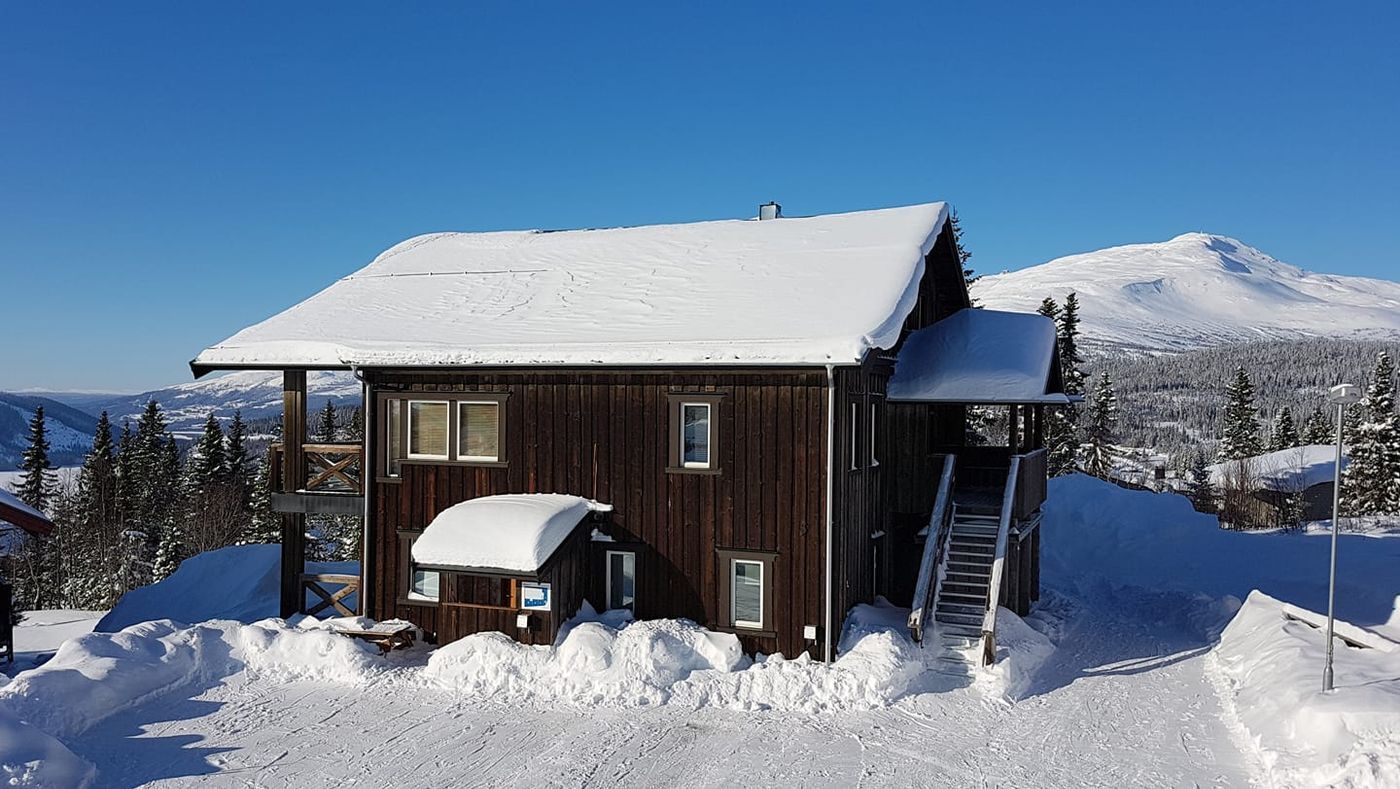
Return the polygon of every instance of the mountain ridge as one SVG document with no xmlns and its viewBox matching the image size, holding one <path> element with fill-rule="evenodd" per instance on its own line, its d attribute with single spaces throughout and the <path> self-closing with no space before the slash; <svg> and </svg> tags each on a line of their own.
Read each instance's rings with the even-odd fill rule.
<svg viewBox="0 0 1400 789">
<path fill-rule="evenodd" d="M 1059 258 L 1021 270 L 984 276 L 973 285 L 973 296 L 989 309 L 1034 310 L 1047 295 L 1059 301 L 1070 291 L 1077 292 L 1081 305 L 1083 343 L 1092 352 L 1175 353 L 1242 342 L 1322 338 L 1377 340 L 1400 338 L 1400 283 L 1382 279 L 1316 273 L 1282 261 L 1227 235 L 1191 232 L 1160 242 L 1124 245 Z"/>
</svg>

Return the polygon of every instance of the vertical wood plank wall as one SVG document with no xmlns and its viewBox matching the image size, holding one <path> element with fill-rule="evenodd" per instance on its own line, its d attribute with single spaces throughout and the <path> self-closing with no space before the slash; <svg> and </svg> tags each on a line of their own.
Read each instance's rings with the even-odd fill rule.
<svg viewBox="0 0 1400 789">
<path fill-rule="evenodd" d="M 803 625 L 821 625 L 824 556 L 826 381 L 824 369 L 713 372 L 706 371 L 370 373 L 377 391 L 489 391 L 509 394 L 504 406 L 504 465 L 489 467 L 403 463 L 401 482 L 377 482 L 374 495 L 373 558 L 376 578 L 371 593 L 371 617 L 404 617 L 431 631 L 443 630 L 436 607 L 402 603 L 398 533 L 422 530 L 439 511 L 463 500 L 500 493 L 556 492 L 580 495 L 613 505 L 611 532 L 616 540 L 637 543 L 637 617 L 686 617 L 716 628 L 721 621 L 720 586 L 727 581 L 717 553 L 720 548 L 775 552 L 772 584 L 776 638 L 742 637 L 746 649 L 794 656 L 814 645 L 801 638 Z M 721 394 L 713 450 L 719 466 L 718 474 L 668 473 L 669 394 Z M 383 457 L 374 458 L 374 474 L 383 474 Z"/>
</svg>

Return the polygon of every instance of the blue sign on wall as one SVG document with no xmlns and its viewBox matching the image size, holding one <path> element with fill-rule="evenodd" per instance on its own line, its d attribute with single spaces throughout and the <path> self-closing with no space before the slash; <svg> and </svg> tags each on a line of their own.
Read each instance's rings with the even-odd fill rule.
<svg viewBox="0 0 1400 789">
<path fill-rule="evenodd" d="M 522 610 L 533 611 L 549 611 L 551 607 L 551 588 L 549 583 L 542 583 L 522 582 L 520 586 L 520 602 Z"/>
</svg>

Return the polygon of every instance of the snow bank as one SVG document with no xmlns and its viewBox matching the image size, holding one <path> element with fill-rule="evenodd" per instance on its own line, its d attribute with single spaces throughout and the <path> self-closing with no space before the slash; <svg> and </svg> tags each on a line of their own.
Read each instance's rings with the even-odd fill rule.
<svg viewBox="0 0 1400 789">
<path fill-rule="evenodd" d="M 1367 788 L 1400 786 L 1400 652 L 1349 648 L 1338 642 L 1335 647 L 1335 692 L 1326 694 L 1319 691 L 1325 652 L 1324 634 L 1308 625 L 1285 619 L 1281 602 L 1260 592 L 1253 592 L 1224 631 L 1213 653 L 1213 666 L 1229 711 L 1246 733 L 1274 786 L 1315 786 Z"/>
<path fill-rule="evenodd" d="M 502 699 L 561 702 L 582 706 L 649 706 L 668 704 L 690 708 L 715 707 L 749 710 L 769 709 L 814 712 L 882 707 L 907 694 L 924 669 L 920 653 L 897 628 L 861 624 L 860 607 L 852 618 L 857 624 L 843 638 L 841 655 L 831 665 L 812 660 L 805 654 L 791 661 L 779 655 L 749 661 L 734 635 L 712 632 L 688 620 L 606 621 L 586 618 L 573 622 L 554 647 L 523 645 L 499 633 L 475 634 L 433 652 L 423 673 L 424 680 L 459 693 Z"/>
<path fill-rule="evenodd" d="M 610 507 L 576 496 L 560 494 L 502 494 L 471 499 L 454 505 L 440 512 L 413 544 L 412 557 L 417 564 L 432 567 L 487 568 L 521 572 L 536 572 L 592 510 L 608 511 Z"/>
<path fill-rule="evenodd" d="M 116 633 L 91 633 L 66 641 L 49 661 L 37 668 L 21 673 L 0 691 L 0 704 L 52 735 L 63 738 L 79 734 L 94 723 L 163 692 L 201 678 L 227 675 L 235 670 L 230 658 L 229 626 L 219 622 L 188 628 L 167 620 L 140 623 Z"/>
<path fill-rule="evenodd" d="M 1037 672 L 1053 654 L 1056 647 L 1054 641 L 1041 630 L 1032 624 L 1007 608 L 998 608 L 996 640 L 996 662 L 975 675 L 974 684 L 988 696 L 1014 701 L 1026 695 Z M 978 665 L 982 649 L 979 644 L 970 649 L 967 656 L 971 665 Z M 1035 618 L 1037 613 L 1033 612 L 1027 619 Z"/>
<path fill-rule="evenodd" d="M 1219 489 L 1240 479 L 1241 468 L 1264 489 L 1285 492 L 1297 492 L 1319 484 L 1328 483 L 1334 480 L 1337 452 L 1336 447 L 1331 445 L 1308 445 L 1271 452 L 1242 460 L 1235 460 L 1209 466 L 1210 482 Z M 1341 468 L 1345 471 L 1347 459 L 1344 455 Z"/>
<path fill-rule="evenodd" d="M 317 680 L 351 684 L 365 684 L 387 668 L 387 663 L 372 644 L 338 634 L 333 622 L 322 622 L 306 616 L 293 626 L 280 619 L 267 619 L 238 629 L 238 654 L 249 673 L 277 680 Z"/>
<path fill-rule="evenodd" d="M 280 591 L 280 546 L 268 544 L 228 547 L 196 555 L 182 562 L 175 572 L 160 582 L 135 589 L 123 595 L 111 612 L 98 623 L 95 629 L 101 632 L 115 632 L 144 621 L 167 619 L 184 622 L 201 622 L 212 619 L 227 619 L 249 622 L 277 615 Z"/>
<path fill-rule="evenodd" d="M 1042 526 L 1042 580 L 1046 586 L 1092 594 L 1101 583 L 1244 599 L 1254 588 L 1312 610 L 1326 610 L 1329 538 L 1321 533 L 1239 532 L 1220 529 L 1216 517 L 1196 512 L 1185 496 L 1129 490 L 1081 474 L 1051 479 Z M 1396 587 L 1376 581 L 1395 577 L 1400 563 L 1400 538 L 1342 534 L 1339 539 L 1337 614 L 1364 627 L 1384 623 L 1392 612 Z"/>
<path fill-rule="evenodd" d="M 20 720 L 12 713 L 0 706 L 0 785 L 12 787 L 43 787 L 47 789 L 79 789 L 90 785 L 95 775 L 94 768 L 76 755 L 54 737 Z"/>
<path fill-rule="evenodd" d="M 279 615 L 280 601 L 280 545 L 258 544 L 227 547 L 199 554 L 183 561 L 174 573 L 159 582 L 135 589 L 123 595 L 111 612 L 97 623 L 95 631 L 115 632 L 141 622 L 164 619 L 182 622 L 200 622 L 225 619 L 249 623 Z M 358 573 L 358 562 L 307 563 L 308 572 Z M 343 601 L 353 607 L 356 599 L 352 596 Z"/>
</svg>

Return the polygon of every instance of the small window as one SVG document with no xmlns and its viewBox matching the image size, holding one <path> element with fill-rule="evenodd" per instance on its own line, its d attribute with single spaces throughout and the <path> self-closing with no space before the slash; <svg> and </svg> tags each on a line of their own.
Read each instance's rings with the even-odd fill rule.
<svg viewBox="0 0 1400 789">
<path fill-rule="evenodd" d="M 386 423 L 387 429 L 385 453 L 386 452 L 385 476 L 396 478 L 400 476 L 400 462 L 403 457 L 403 401 L 398 399 L 383 400 L 386 406 Z"/>
<path fill-rule="evenodd" d="M 413 564 L 411 572 L 410 587 L 408 594 L 409 598 L 426 601 L 439 601 L 439 588 L 440 572 L 423 570 Z"/>
<path fill-rule="evenodd" d="M 624 551 L 607 551 L 606 560 L 607 605 L 608 609 L 635 611 L 635 553 Z"/>
<path fill-rule="evenodd" d="M 849 437 L 850 455 L 850 469 L 854 471 L 859 469 L 859 454 L 858 431 L 859 424 L 858 403 L 852 402 L 850 409 L 850 433 Z"/>
<path fill-rule="evenodd" d="M 457 459 L 463 461 L 493 462 L 499 460 L 500 414 L 500 406 L 498 402 L 464 401 L 459 403 L 458 448 Z"/>
<path fill-rule="evenodd" d="M 408 458 L 448 459 L 449 403 L 445 401 L 408 401 Z"/>
<path fill-rule="evenodd" d="M 707 403 L 683 403 L 681 407 L 682 419 L 682 467 L 687 468 L 703 469 L 710 468 L 711 458 L 711 406 Z"/>
<path fill-rule="evenodd" d="M 764 628 L 763 606 L 764 600 L 764 562 L 756 560 L 732 559 L 731 564 L 731 621 L 734 627 L 760 630 Z"/>
<path fill-rule="evenodd" d="M 874 467 L 879 465 L 878 452 L 878 438 L 880 434 L 879 427 L 879 415 L 882 410 L 879 401 L 872 401 L 870 408 L 869 441 L 869 466 Z"/>
</svg>

